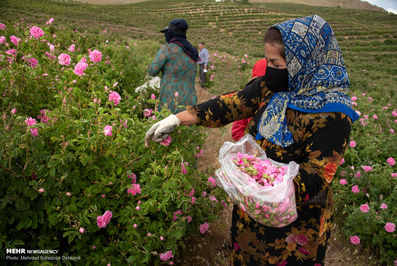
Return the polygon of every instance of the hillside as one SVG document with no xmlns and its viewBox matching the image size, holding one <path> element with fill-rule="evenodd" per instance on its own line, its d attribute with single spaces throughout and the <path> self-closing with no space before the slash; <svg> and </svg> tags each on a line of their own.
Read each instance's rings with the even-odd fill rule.
<svg viewBox="0 0 397 266">
<path fill-rule="evenodd" d="M 336 7 L 357 9 L 374 10 L 383 10 L 376 6 L 372 5 L 367 2 L 364 2 L 360 0 L 250 0 L 249 2 L 254 4 L 259 3 L 288 3 L 318 6 Z M 149 0 L 78 0 L 76 1 L 84 2 L 92 4 L 106 5 L 123 4 L 127 4 L 147 1 Z"/>
<path fill-rule="evenodd" d="M 369 4 L 371 3 L 360 1 L 362 0 L 250 0 L 251 3 L 291 3 L 308 5 L 315 6 L 316 6 L 338 7 L 343 8 L 360 9 L 371 10 L 383 10 L 383 9 L 376 6 Z"/>
</svg>

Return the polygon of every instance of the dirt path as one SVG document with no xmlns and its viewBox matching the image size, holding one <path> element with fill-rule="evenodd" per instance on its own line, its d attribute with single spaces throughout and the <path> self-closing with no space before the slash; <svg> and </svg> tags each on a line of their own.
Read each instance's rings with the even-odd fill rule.
<svg viewBox="0 0 397 266">
<path fill-rule="evenodd" d="M 230 265 L 230 255 L 224 245 L 230 244 L 230 232 L 232 207 L 229 207 L 220 213 L 220 218 L 210 225 L 210 230 L 204 235 L 194 235 L 186 240 L 188 254 L 182 254 L 183 260 L 177 264 L 186 265 L 195 265 L 199 266 L 206 265 L 217 266 L 215 265 L 223 266 Z M 336 233 L 331 237 L 331 241 L 328 246 L 325 264 L 327 266 L 346 266 L 354 265 L 358 266 L 371 265 L 371 257 L 359 251 L 344 241 L 339 239 Z M 209 167 L 219 167 L 218 158 L 218 150 L 225 141 L 233 141 L 231 137 L 231 124 L 223 128 L 205 129 L 208 133 L 208 137 L 204 146 L 203 153 L 199 158 L 198 163 L 199 169 L 205 169 Z M 196 84 L 197 95 L 200 103 L 214 96 L 206 90 L 203 90 Z"/>
</svg>

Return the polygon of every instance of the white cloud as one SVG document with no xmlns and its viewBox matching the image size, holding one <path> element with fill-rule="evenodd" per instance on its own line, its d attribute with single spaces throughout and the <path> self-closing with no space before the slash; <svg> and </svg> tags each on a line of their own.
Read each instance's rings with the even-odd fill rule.
<svg viewBox="0 0 397 266">
<path fill-rule="evenodd" d="M 388 8 L 387 10 L 386 8 L 387 11 L 392 13 L 397 14 L 397 9 Z"/>
</svg>

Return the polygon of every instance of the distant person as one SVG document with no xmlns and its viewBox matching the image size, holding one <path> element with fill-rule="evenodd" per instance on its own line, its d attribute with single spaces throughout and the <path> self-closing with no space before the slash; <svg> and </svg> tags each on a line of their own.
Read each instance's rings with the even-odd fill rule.
<svg viewBox="0 0 397 266">
<path fill-rule="evenodd" d="M 177 105 L 194 105 L 198 102 L 195 87 L 195 77 L 197 73 L 197 63 L 199 58 L 197 49 L 193 47 L 186 37 L 186 32 L 188 28 L 187 22 L 183 19 L 175 19 L 170 22 L 167 28 L 160 31 L 164 34 L 167 43 L 161 47 L 157 53 L 156 57 L 152 62 L 148 70 L 149 75 L 156 76 L 161 70 L 162 74 L 159 99 L 160 101 L 159 111 L 163 107 L 167 107 L 171 112 L 175 113 L 184 110 Z"/>
<path fill-rule="evenodd" d="M 241 139 L 245 134 L 245 131 L 249 122 L 252 120 L 252 117 L 248 118 L 233 122 L 231 131 L 233 140 L 237 141 Z M 265 75 L 267 66 L 267 61 L 265 58 L 257 61 L 254 66 L 252 72 L 252 77 L 253 79 L 257 77 Z"/>
<path fill-rule="evenodd" d="M 209 57 L 209 53 L 205 46 L 204 42 L 200 42 L 198 45 L 200 50 L 199 55 L 200 59 L 199 64 L 199 78 L 200 76 L 201 87 L 203 88 L 205 87 L 206 79 L 208 68 Z"/>
</svg>

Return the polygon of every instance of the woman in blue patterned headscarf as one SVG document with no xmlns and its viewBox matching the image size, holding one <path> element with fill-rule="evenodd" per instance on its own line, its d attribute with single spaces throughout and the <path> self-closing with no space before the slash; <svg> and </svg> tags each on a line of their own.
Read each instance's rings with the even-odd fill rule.
<svg viewBox="0 0 397 266">
<path fill-rule="evenodd" d="M 254 116 L 249 125 L 249 133 L 256 138 L 256 142 L 265 150 L 268 157 L 276 161 L 287 163 L 293 160 L 299 164 L 299 172 L 294 180 L 298 219 L 285 227 L 277 228 L 262 225 L 237 206 L 233 208 L 231 232 L 232 246 L 232 265 L 324 265 L 326 246 L 329 239 L 332 226 L 332 181 L 349 141 L 351 125 L 359 116 L 353 111 L 348 93 L 349 81 L 339 46 L 330 25 L 318 15 L 294 19 L 275 25 L 268 30 L 264 39 L 265 54 L 268 64 L 265 75 L 250 81 L 243 90 L 228 93 L 194 106 L 187 107 L 186 111 L 170 116 L 154 125 L 147 133 L 145 139 L 148 146 L 149 140 L 162 141 L 178 124 L 199 124 L 210 127 L 220 127 L 237 120 Z"/>
<path fill-rule="evenodd" d="M 316 15 L 287 21 L 274 26 L 280 31 L 285 49 L 285 57 L 288 73 L 288 90 L 274 94 L 261 118 L 258 129 L 257 139 L 265 138 L 275 144 L 285 147 L 293 143 L 293 138 L 287 126 L 285 114 L 287 108 L 309 113 L 334 112 L 342 112 L 349 116 L 353 121 L 357 119 L 358 115 L 352 110 L 350 98 L 346 94 L 350 84 L 344 64 L 340 49 L 332 30 L 328 23 L 319 16 Z"/>
</svg>

